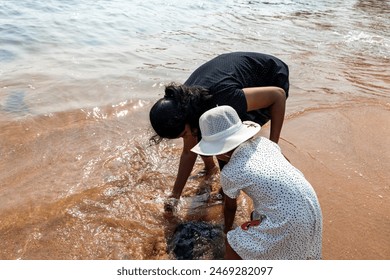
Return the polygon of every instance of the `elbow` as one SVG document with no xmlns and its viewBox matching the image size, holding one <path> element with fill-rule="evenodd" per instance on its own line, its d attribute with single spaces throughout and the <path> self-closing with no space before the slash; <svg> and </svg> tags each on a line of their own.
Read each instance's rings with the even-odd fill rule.
<svg viewBox="0 0 390 280">
<path fill-rule="evenodd" d="M 282 88 L 278 87 L 276 91 L 276 95 L 278 100 L 282 100 L 286 101 L 287 97 L 285 90 Z"/>
<path fill-rule="evenodd" d="M 285 110 L 286 98 L 287 100 L 286 94 L 284 90 L 285 89 L 280 88 L 279 87 L 277 91 L 275 91 L 274 100 L 272 107 L 273 107 L 278 110 Z"/>
</svg>

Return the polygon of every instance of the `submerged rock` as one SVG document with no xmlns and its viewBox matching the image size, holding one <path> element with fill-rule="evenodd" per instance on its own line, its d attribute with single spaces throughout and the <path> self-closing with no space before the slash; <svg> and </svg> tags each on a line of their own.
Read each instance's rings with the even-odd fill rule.
<svg viewBox="0 0 390 280">
<path fill-rule="evenodd" d="M 182 223 L 177 226 L 173 235 L 168 241 L 168 250 L 171 255 L 180 260 L 203 259 L 223 259 L 225 246 L 224 243 L 224 235 L 222 226 L 199 221 L 192 221 L 190 222 Z"/>
</svg>

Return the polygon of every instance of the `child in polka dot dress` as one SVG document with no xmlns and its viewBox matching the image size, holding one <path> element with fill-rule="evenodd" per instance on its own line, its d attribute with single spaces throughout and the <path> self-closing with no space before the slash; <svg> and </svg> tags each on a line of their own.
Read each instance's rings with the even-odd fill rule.
<svg viewBox="0 0 390 280">
<path fill-rule="evenodd" d="M 229 106 L 219 106 L 204 113 L 200 118 L 199 123 L 202 134 L 202 140 L 191 151 L 206 156 L 216 155 L 218 159 L 228 162 L 221 171 L 221 185 L 225 194 L 224 203 L 225 231 L 227 235 L 225 259 L 231 259 L 321 259 L 322 243 L 322 212 L 315 191 L 300 171 L 290 164 L 283 155 L 278 145 L 263 137 L 253 137 L 260 130 L 260 126 L 256 123 L 248 121 L 242 122 L 233 108 Z M 239 227 L 232 229 L 237 205 L 236 200 L 241 191 L 245 192 L 253 201 L 254 208 L 253 219 Z"/>
</svg>

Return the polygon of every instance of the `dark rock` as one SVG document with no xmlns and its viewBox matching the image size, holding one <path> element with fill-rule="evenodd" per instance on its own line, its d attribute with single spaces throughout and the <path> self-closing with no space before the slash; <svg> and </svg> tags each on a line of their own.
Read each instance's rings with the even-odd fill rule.
<svg viewBox="0 0 390 280">
<path fill-rule="evenodd" d="M 222 226 L 198 221 L 193 221 L 189 222 L 183 223 L 177 226 L 173 235 L 168 241 L 168 252 L 177 259 L 182 260 L 209 259 L 223 259 L 224 251 L 225 247 L 224 242 L 224 235 Z"/>
</svg>

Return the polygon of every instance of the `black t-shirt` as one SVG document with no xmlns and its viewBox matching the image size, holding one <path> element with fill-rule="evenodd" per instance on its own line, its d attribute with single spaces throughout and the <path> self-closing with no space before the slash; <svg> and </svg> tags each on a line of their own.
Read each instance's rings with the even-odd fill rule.
<svg viewBox="0 0 390 280">
<path fill-rule="evenodd" d="M 271 118 L 267 108 L 247 112 L 247 103 L 242 89 L 249 87 L 276 86 L 284 89 L 288 98 L 289 85 L 289 81 L 288 77 L 289 73 L 288 66 L 281 60 L 273 56 L 265 54 L 252 52 L 234 52 L 220 55 L 202 65 L 193 72 L 184 84 L 188 86 L 200 86 L 206 88 L 213 96 L 208 107 L 214 107 L 220 105 L 227 105 L 231 106 L 235 109 L 242 120 L 251 120 L 263 125 Z"/>
</svg>

